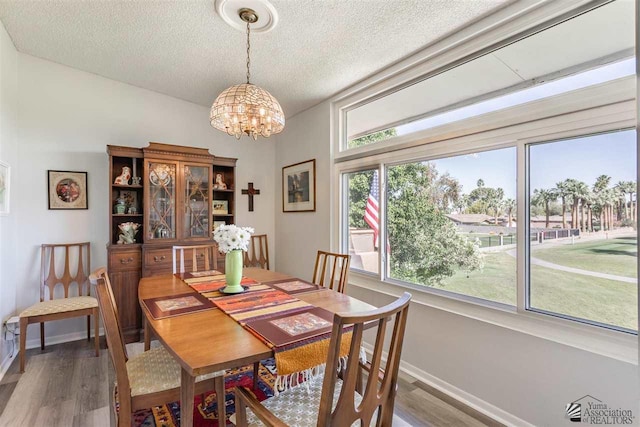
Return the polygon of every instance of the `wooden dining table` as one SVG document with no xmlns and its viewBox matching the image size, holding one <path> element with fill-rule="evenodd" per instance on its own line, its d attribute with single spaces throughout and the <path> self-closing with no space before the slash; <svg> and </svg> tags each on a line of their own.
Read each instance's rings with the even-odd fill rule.
<svg viewBox="0 0 640 427">
<path fill-rule="evenodd" d="M 195 378 L 200 375 L 247 365 L 273 356 L 273 350 L 221 310 L 213 309 L 154 320 L 145 305 L 141 304 L 142 310 L 153 333 L 181 366 L 181 408 L 193 408 L 194 398 Z M 375 308 L 369 304 L 335 291 L 320 290 L 303 293 L 297 293 L 295 297 L 308 303 L 335 313 L 353 313 L 365 311 Z M 138 292 L 139 300 L 185 294 L 191 292 L 196 292 L 181 279 L 172 274 L 141 278 Z M 261 283 L 294 278 L 285 274 L 258 268 L 244 268 L 243 275 Z M 193 426 L 193 410 L 181 410 L 181 426 L 188 427 Z"/>
</svg>

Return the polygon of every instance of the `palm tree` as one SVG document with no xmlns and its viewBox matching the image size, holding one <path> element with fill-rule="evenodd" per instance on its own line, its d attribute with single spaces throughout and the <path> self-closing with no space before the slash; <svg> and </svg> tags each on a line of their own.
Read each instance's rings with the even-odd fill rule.
<svg viewBox="0 0 640 427">
<path fill-rule="evenodd" d="M 612 220 L 612 200 L 614 199 L 613 192 L 608 188 L 612 177 L 605 175 L 599 175 L 593 187 L 593 191 L 597 198 L 600 206 L 600 216 L 601 230 L 607 230 L 611 228 Z"/>
<path fill-rule="evenodd" d="M 502 201 L 504 196 L 504 190 L 501 188 L 494 189 L 489 187 L 487 195 L 487 207 L 493 210 L 494 218 L 494 224 L 498 225 L 498 218 L 501 212 L 502 205 Z"/>
<path fill-rule="evenodd" d="M 558 197 L 556 192 L 552 189 L 536 189 L 532 198 L 531 201 L 534 205 L 544 206 L 546 216 L 545 223 L 545 228 L 549 228 L 550 206 L 550 202 L 555 201 Z"/>
<path fill-rule="evenodd" d="M 467 206 L 469 205 L 469 196 L 465 194 L 464 194 L 454 203 L 454 207 L 460 215 L 466 213 Z"/>
<path fill-rule="evenodd" d="M 455 205 L 458 201 L 460 199 L 462 188 L 458 180 L 450 176 L 449 173 L 444 173 L 437 181 L 434 190 L 437 194 L 434 197 L 438 205 L 440 205 L 443 212 L 450 213 L 450 205 Z"/>
<path fill-rule="evenodd" d="M 581 199 L 587 194 L 588 190 L 587 186 L 584 182 L 573 179 L 567 179 L 567 190 L 572 200 L 572 228 L 579 228 L 581 222 L 584 230 L 584 211 L 585 210 L 581 209 L 582 205 Z M 579 224 L 580 218 L 581 220 Z"/>
<path fill-rule="evenodd" d="M 556 187 L 554 190 L 561 199 L 562 205 L 562 229 L 566 229 L 567 227 L 565 215 L 566 209 L 566 200 L 571 194 L 569 190 L 570 188 L 570 183 L 568 179 L 567 180 L 556 183 Z"/>
<path fill-rule="evenodd" d="M 627 203 L 626 195 L 627 195 L 628 182 L 624 181 L 619 181 L 614 188 L 619 192 L 621 206 L 620 211 L 621 213 L 624 212 L 624 218 L 629 220 L 629 207 Z"/>
<path fill-rule="evenodd" d="M 517 205 L 515 200 L 513 199 L 507 199 L 503 201 L 503 207 L 507 214 L 508 218 L 508 227 L 512 227 L 512 217 L 515 212 Z"/>
</svg>

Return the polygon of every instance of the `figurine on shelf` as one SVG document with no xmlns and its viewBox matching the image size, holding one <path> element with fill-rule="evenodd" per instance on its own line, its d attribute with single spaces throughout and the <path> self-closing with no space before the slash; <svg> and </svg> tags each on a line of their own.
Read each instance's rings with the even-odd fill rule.
<svg viewBox="0 0 640 427">
<path fill-rule="evenodd" d="M 118 239 L 117 244 L 131 244 L 135 243 L 135 236 L 141 224 L 130 222 L 126 222 L 117 225 L 121 232 Z"/>
<path fill-rule="evenodd" d="M 116 204 L 114 209 L 116 214 L 125 214 L 127 207 L 126 200 L 123 198 L 117 198 L 116 200 Z"/>
<path fill-rule="evenodd" d="M 216 189 L 223 190 L 227 189 L 227 185 L 224 181 L 224 175 L 221 173 L 217 173 L 215 178 L 215 182 L 212 189 Z"/>
<path fill-rule="evenodd" d="M 123 166 L 121 175 L 115 178 L 114 184 L 117 185 L 129 185 L 129 180 L 131 177 L 131 168 L 127 166 Z"/>
<path fill-rule="evenodd" d="M 130 185 L 136 186 L 140 186 L 141 182 L 141 177 L 132 177 L 132 184 Z"/>
</svg>

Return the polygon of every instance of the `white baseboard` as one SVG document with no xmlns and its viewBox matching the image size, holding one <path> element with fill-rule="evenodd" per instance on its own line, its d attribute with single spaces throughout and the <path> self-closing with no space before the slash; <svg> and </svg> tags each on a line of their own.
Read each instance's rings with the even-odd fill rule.
<svg viewBox="0 0 640 427">
<path fill-rule="evenodd" d="M 411 364 L 401 360 L 400 365 L 400 371 L 405 374 L 422 382 L 438 390 L 443 393 L 506 426 L 535 427 L 534 425 L 481 399 L 476 396 L 461 389 Z M 372 346 L 367 343 L 362 343 L 369 357 L 372 353 Z M 386 354 L 384 354 L 382 359 L 386 360 Z"/>
<path fill-rule="evenodd" d="M 3 378 L 8 369 L 13 361 L 17 356 L 19 351 L 15 350 L 12 355 L 11 353 L 7 354 L 0 364 L 0 380 L 1 382 Z"/>
<path fill-rule="evenodd" d="M 86 340 L 86 330 L 66 334 L 50 336 L 46 336 L 45 341 L 45 346 L 69 342 L 84 339 Z M 40 347 L 40 338 L 38 333 L 37 338 L 27 339 L 26 345 L 26 349 L 36 348 Z M 99 328 L 99 336 L 103 336 L 104 334 L 103 328 Z M 91 338 L 93 341 L 93 328 L 92 330 Z"/>
</svg>

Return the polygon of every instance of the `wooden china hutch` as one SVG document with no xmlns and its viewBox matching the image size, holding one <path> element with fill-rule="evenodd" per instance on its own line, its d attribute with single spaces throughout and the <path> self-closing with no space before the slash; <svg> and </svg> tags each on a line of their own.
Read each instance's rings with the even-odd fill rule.
<svg viewBox="0 0 640 427">
<path fill-rule="evenodd" d="M 149 146 L 141 149 L 137 148 L 107 145 L 109 159 L 109 220 L 110 240 L 107 245 L 108 257 L 108 270 L 126 342 L 139 341 L 142 317 L 138 299 L 138 283 L 141 277 L 172 273 L 172 246 L 177 245 L 189 245 L 206 243 L 213 239 L 213 228 L 221 223 L 229 224 L 234 223 L 235 205 L 235 167 L 237 159 L 214 156 L 205 149 L 150 142 Z M 133 243 L 122 235 L 122 228 L 137 228 Z M 220 253 L 218 269 L 224 272 L 224 255 Z"/>
</svg>

